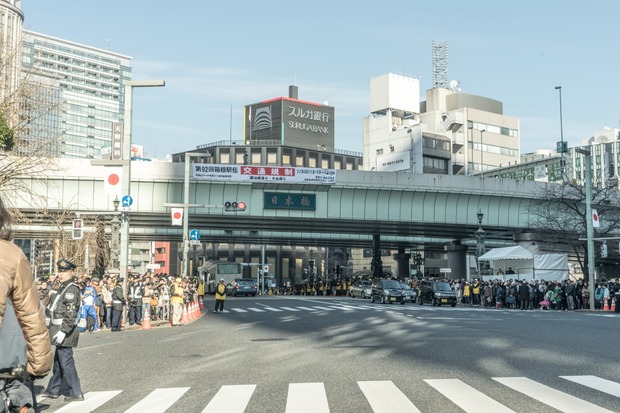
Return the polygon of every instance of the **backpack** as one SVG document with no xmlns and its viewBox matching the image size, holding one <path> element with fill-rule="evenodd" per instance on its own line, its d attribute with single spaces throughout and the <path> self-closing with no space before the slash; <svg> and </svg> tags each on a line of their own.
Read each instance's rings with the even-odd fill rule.
<svg viewBox="0 0 620 413">
<path fill-rule="evenodd" d="M 0 351 L 0 370 L 9 370 L 19 365 L 26 365 L 28 360 L 26 343 L 24 337 L 23 332 L 17 320 L 11 300 L 7 299 L 3 321 L 0 327 L 0 347 L 3 351 Z"/>
</svg>

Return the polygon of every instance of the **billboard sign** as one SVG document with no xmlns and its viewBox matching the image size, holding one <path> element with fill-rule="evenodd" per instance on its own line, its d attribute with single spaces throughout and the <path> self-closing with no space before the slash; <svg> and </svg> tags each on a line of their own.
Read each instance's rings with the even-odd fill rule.
<svg viewBox="0 0 620 413">
<path fill-rule="evenodd" d="M 192 166 L 193 178 L 200 180 L 228 181 L 235 182 L 267 182 L 290 183 L 321 184 L 329 185 L 336 183 L 336 169 L 330 169 L 295 167 L 279 167 L 247 165 L 198 164 L 194 163 Z"/>
</svg>

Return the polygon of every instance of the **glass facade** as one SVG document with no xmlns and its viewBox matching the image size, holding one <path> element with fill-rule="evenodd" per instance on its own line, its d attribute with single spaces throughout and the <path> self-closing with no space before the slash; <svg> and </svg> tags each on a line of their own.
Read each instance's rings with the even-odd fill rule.
<svg viewBox="0 0 620 413">
<path fill-rule="evenodd" d="M 124 82 L 131 79 L 130 57 L 23 30 L 22 69 L 25 78 L 36 73 L 35 80 L 45 78 L 50 87 L 59 89 L 61 104 L 47 114 L 47 123 L 55 125 L 47 134 L 29 134 L 28 138 L 32 140 L 46 140 L 55 141 L 56 156 L 74 158 L 102 158 L 102 150 L 111 147 L 112 123 L 124 121 Z"/>
</svg>

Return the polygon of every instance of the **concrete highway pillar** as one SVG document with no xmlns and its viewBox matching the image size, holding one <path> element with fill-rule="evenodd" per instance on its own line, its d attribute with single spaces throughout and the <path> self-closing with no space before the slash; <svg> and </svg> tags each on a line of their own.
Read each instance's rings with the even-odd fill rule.
<svg viewBox="0 0 620 413">
<path fill-rule="evenodd" d="M 467 277 L 467 254 L 468 247 L 460 244 L 460 241 L 455 243 L 451 243 L 444 245 L 444 250 L 447 254 L 447 266 L 451 269 L 451 273 L 447 274 L 447 278 L 461 279 Z"/>
<path fill-rule="evenodd" d="M 536 232 L 530 232 L 526 233 L 513 233 L 513 240 L 520 246 L 526 249 L 533 254 L 539 254 L 540 252 L 539 247 L 539 243 L 542 239 L 541 234 Z"/>
<path fill-rule="evenodd" d="M 393 253 L 393 257 L 396 262 L 397 266 L 395 276 L 399 278 L 408 278 L 410 275 L 410 270 L 409 261 L 411 257 L 411 254 L 405 252 L 404 247 L 398 247 L 398 253 L 394 254 Z"/>
</svg>

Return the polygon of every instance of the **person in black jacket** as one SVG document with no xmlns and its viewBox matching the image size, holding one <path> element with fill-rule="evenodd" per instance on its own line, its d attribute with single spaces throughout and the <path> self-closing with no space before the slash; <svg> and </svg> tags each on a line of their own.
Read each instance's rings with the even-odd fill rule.
<svg viewBox="0 0 620 413">
<path fill-rule="evenodd" d="M 52 344 L 56 344 L 52 376 L 49 381 L 46 389 L 42 394 L 47 397 L 55 399 L 59 397 L 61 382 L 65 381 L 71 393 L 63 399 L 67 401 L 80 401 L 84 398 L 73 355 L 73 348 L 78 346 L 79 332 L 77 325 L 77 318 L 81 302 L 80 288 L 73 281 L 73 276 L 76 265 L 64 258 L 57 261 L 58 277 L 61 283 L 58 292 L 50 297 L 49 316 L 51 320 L 49 333 Z"/>
<path fill-rule="evenodd" d="M 529 286 L 527 281 L 523 280 L 521 284 L 519 285 L 518 290 L 518 294 L 520 306 L 521 311 L 522 310 L 528 310 L 529 308 L 530 292 L 530 286 Z"/>
<path fill-rule="evenodd" d="M 112 294 L 112 304 L 111 327 L 111 332 L 121 332 L 121 327 L 120 325 L 123 311 L 123 307 L 127 304 L 123 292 L 123 287 L 118 283 L 122 283 L 124 281 L 121 277 L 116 283 L 116 280 L 111 280 Z"/>
</svg>

